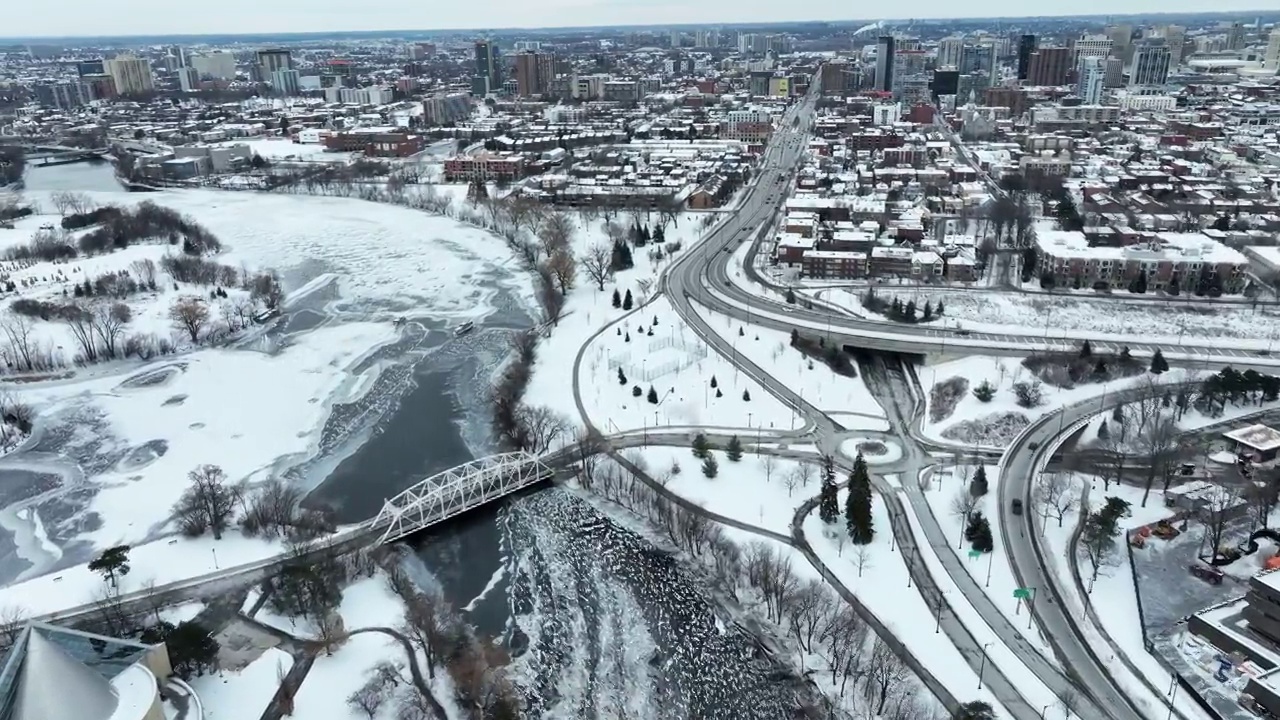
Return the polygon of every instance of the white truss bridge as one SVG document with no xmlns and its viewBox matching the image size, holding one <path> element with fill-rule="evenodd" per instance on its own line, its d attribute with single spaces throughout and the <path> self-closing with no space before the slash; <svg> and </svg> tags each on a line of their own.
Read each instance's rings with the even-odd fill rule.
<svg viewBox="0 0 1280 720">
<path fill-rule="evenodd" d="M 418 531 L 550 478 L 554 471 L 540 457 L 527 452 L 511 452 L 477 459 L 427 478 L 386 501 L 370 528 L 375 532 L 382 531 L 377 544 L 392 543 Z"/>
</svg>

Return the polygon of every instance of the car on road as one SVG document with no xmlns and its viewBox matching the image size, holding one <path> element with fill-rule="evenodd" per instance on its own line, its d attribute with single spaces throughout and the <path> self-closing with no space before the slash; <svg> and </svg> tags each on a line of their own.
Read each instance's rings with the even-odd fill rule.
<svg viewBox="0 0 1280 720">
<path fill-rule="evenodd" d="M 1019 498 L 1014 498 L 1011 502 L 1011 510 L 1014 515 L 1022 515 L 1023 511 L 1023 501 Z"/>
<path fill-rule="evenodd" d="M 955 331 L 955 334 L 962 336 L 969 336 L 971 333 L 971 331 L 964 329 L 959 329 Z"/>
</svg>

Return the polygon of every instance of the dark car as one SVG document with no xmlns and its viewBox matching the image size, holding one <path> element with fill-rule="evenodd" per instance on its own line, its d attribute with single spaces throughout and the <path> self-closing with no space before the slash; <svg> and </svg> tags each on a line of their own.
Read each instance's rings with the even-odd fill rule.
<svg viewBox="0 0 1280 720">
<path fill-rule="evenodd" d="M 1011 510 L 1014 515 L 1022 515 L 1023 511 L 1023 503 L 1021 499 L 1016 498 L 1011 501 Z"/>
</svg>

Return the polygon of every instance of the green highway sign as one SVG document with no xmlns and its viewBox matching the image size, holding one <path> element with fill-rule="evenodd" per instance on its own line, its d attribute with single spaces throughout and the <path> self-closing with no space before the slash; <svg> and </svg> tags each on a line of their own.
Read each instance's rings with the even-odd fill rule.
<svg viewBox="0 0 1280 720">
<path fill-rule="evenodd" d="M 1027 600 L 1030 599 L 1034 590 L 1033 588 L 1018 588 L 1013 591 L 1013 597 L 1017 599 Z"/>
<path fill-rule="evenodd" d="M 978 550 L 969 550 L 968 553 L 968 557 L 971 559 L 979 558 L 982 554 L 982 552 Z"/>
</svg>

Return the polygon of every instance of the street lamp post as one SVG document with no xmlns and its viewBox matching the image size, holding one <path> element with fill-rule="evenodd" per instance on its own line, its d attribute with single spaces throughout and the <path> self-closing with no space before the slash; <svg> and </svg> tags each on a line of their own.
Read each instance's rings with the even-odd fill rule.
<svg viewBox="0 0 1280 720">
<path fill-rule="evenodd" d="M 982 658 L 981 656 L 978 684 L 978 689 L 981 690 L 983 686 L 983 675 L 985 668 L 986 651 L 988 647 L 994 643 L 994 641 L 986 643 L 982 647 Z"/>
<path fill-rule="evenodd" d="M 211 551 L 215 568 L 216 571 L 219 567 L 216 555 L 216 548 L 210 547 Z"/>
<path fill-rule="evenodd" d="M 994 552 L 989 552 L 988 555 L 989 561 L 988 566 L 988 570 L 986 575 L 986 579 L 984 587 L 990 588 L 990 581 L 992 573 L 993 560 L 994 556 Z"/>
</svg>

